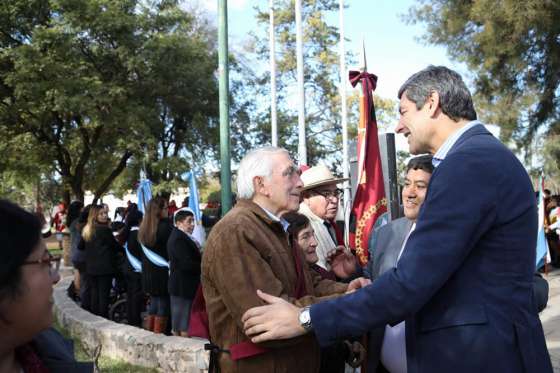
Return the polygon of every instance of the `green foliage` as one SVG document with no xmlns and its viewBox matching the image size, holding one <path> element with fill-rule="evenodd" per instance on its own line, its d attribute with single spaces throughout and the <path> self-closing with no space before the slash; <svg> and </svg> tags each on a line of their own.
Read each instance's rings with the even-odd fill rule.
<svg viewBox="0 0 560 373">
<path fill-rule="evenodd" d="M 97 197 L 105 193 L 130 162 L 144 166 L 150 178 L 170 188 L 182 172 L 194 162 L 203 162 L 216 146 L 217 92 L 214 31 L 179 8 L 175 1 L 105 0 L 60 0 L 38 1 L 6 0 L 0 8 L 0 134 L 31 135 L 36 148 L 27 154 L 23 162 L 28 165 L 34 165 L 33 157 L 41 159 L 39 165 L 54 168 L 65 190 L 82 200 L 86 189 L 93 190 Z M 46 170 L 32 172 L 35 177 L 48 174 Z M 7 140 L 3 135 L 0 143 Z"/>
<path fill-rule="evenodd" d="M 558 105 L 560 78 L 560 1 L 530 0 L 524 1 L 508 0 L 497 2 L 493 0 L 462 1 L 454 0 L 419 0 L 417 5 L 410 10 L 406 19 L 412 23 L 420 22 L 426 24 L 427 30 L 424 40 L 430 43 L 446 46 L 451 57 L 466 63 L 473 75 L 477 98 L 482 116 L 486 121 L 500 125 L 502 138 L 506 140 L 513 139 L 519 146 L 527 146 L 540 128 L 556 131 L 560 128 L 560 110 Z"/>
<path fill-rule="evenodd" d="M 339 29 L 326 21 L 330 14 L 338 12 L 338 2 L 331 0 L 303 0 L 302 6 L 304 78 L 306 115 L 306 138 L 308 163 L 312 165 L 320 161 L 329 163 L 337 170 L 342 160 L 342 132 L 340 98 L 338 86 L 340 81 L 339 58 Z M 254 146 L 271 142 L 270 104 L 270 73 L 267 68 L 269 61 L 269 17 L 268 8 L 256 8 L 257 16 L 261 29 L 246 46 L 247 53 L 238 61 L 241 67 L 240 74 L 244 74 L 246 83 L 239 91 L 247 97 L 248 113 L 243 130 L 237 137 Z M 295 15 L 293 0 L 275 1 L 275 14 L 277 101 L 278 107 L 277 112 L 279 145 L 288 149 L 293 155 L 297 154 L 298 141 L 297 90 Z M 394 125 L 395 115 L 395 102 L 377 97 L 375 99 L 379 127 L 383 130 Z M 347 99 L 349 140 L 356 138 L 359 113 L 359 86 L 350 92 Z M 355 58 L 349 52 L 346 58 L 348 66 L 355 65 Z M 266 67 L 262 71 L 252 67 L 257 65 Z"/>
<path fill-rule="evenodd" d="M 548 187 L 556 193 L 556 194 L 560 193 L 560 134 L 553 134 L 544 141 L 544 145 L 542 149 L 542 154 L 544 161 L 544 173 L 547 177 L 547 185 L 551 185 Z"/>
<path fill-rule="evenodd" d="M 332 0 L 311 0 L 302 2 L 304 69 L 306 108 L 306 137 L 308 153 L 308 163 L 315 164 L 319 159 L 328 158 L 331 162 L 341 158 L 332 155 L 341 149 L 340 98 L 338 92 L 339 73 L 338 58 L 338 48 L 339 36 L 338 29 L 327 22 L 326 18 L 329 12 L 338 11 L 338 3 Z M 275 1 L 276 70 L 277 86 L 279 144 L 293 153 L 297 153 L 298 137 L 297 125 L 296 60 L 295 12 L 292 0 Z M 270 94 L 270 72 L 247 68 L 247 74 L 252 76 L 245 90 L 256 103 L 250 116 L 254 132 L 249 135 L 254 137 L 249 142 L 256 144 L 271 143 L 270 112 L 268 98 Z M 268 40 L 268 31 L 269 19 L 268 8 L 255 9 L 261 29 L 258 35 L 253 35 L 253 40 L 247 47 L 249 54 L 240 62 L 247 66 L 254 66 L 253 58 L 264 66 L 268 66 L 269 57 Z"/>
</svg>

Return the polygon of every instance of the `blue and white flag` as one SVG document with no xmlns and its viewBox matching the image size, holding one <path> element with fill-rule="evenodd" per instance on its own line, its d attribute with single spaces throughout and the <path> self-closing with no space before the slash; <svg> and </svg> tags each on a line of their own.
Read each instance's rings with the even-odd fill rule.
<svg viewBox="0 0 560 373">
<path fill-rule="evenodd" d="M 148 202 L 152 199 L 152 183 L 149 179 L 143 178 L 140 181 L 137 191 L 138 203 L 138 210 L 144 214 L 145 214 Z"/>
<path fill-rule="evenodd" d="M 189 207 L 192 211 L 194 215 L 195 219 L 195 227 L 192 236 L 200 245 L 202 248 L 204 245 L 206 236 L 204 228 L 202 225 L 202 213 L 200 209 L 199 200 L 198 190 L 196 180 L 196 174 L 194 171 L 190 171 L 183 175 L 189 180 Z"/>
<path fill-rule="evenodd" d="M 539 181 L 538 204 L 538 227 L 536 249 L 536 267 L 537 269 L 550 262 L 551 261 L 550 256 L 547 240 L 545 235 L 544 226 L 545 209 L 544 202 L 543 186 L 544 182 L 542 175 Z"/>
</svg>

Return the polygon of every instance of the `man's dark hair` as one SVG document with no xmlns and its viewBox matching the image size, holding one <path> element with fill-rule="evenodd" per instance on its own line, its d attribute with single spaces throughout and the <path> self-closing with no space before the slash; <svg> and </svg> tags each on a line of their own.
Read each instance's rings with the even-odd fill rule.
<svg viewBox="0 0 560 373">
<path fill-rule="evenodd" d="M 434 169 L 434 167 L 432 163 L 432 159 L 433 159 L 432 155 L 422 155 L 410 159 L 407 165 L 406 172 L 408 173 L 411 169 L 416 170 L 420 169 L 430 174 L 432 174 Z"/>
<path fill-rule="evenodd" d="M 84 204 L 80 201 L 76 200 L 71 202 L 69 206 L 68 211 L 66 222 L 66 226 L 69 227 L 75 219 L 79 219 L 81 211 L 84 206 Z"/>
<path fill-rule="evenodd" d="M 174 217 L 174 221 L 176 222 L 180 222 L 184 221 L 187 217 L 191 216 L 195 216 L 194 215 L 191 211 L 187 210 L 179 210 L 175 213 Z"/>
<path fill-rule="evenodd" d="M 17 205 L 9 201 L 0 199 L 0 239 L 2 250 L 2 260 L 0 260 L 0 304 L 7 299 L 12 299 L 19 295 L 21 278 L 21 266 L 39 243 L 41 239 L 41 224 L 38 218 L 33 214 L 26 211 Z"/>
<path fill-rule="evenodd" d="M 460 75 L 454 71 L 443 66 L 436 66 L 430 65 L 425 69 L 412 75 L 399 89 L 398 94 L 399 100 L 404 93 L 408 99 L 416 104 L 416 107 L 419 111 L 424 105 L 432 92 L 436 91 L 439 95 L 440 105 L 442 112 L 456 122 L 462 119 L 471 120 L 477 120 L 477 115 L 473 103 L 471 95 Z"/>
</svg>

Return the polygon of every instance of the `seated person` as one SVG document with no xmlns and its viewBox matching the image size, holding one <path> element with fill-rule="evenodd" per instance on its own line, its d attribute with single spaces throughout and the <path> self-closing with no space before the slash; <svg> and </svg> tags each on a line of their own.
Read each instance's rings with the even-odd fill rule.
<svg viewBox="0 0 560 373">
<path fill-rule="evenodd" d="M 93 363 L 77 363 L 73 356 L 73 349 L 70 341 L 65 340 L 60 334 L 50 327 L 53 321 L 52 302 L 53 285 L 61 279 L 58 272 L 61 257 L 53 257 L 48 251 L 41 237 L 41 224 L 36 216 L 5 200 L 0 200 L 0 242 L 2 242 L 2 259 L 0 263 L 0 344 L 0 372 L 6 373 L 37 372 L 93 372 Z"/>
</svg>

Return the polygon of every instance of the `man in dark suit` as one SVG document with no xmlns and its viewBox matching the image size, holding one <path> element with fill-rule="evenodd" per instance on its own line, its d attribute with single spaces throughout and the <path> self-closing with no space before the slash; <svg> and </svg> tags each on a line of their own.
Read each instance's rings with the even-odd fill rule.
<svg viewBox="0 0 560 373">
<path fill-rule="evenodd" d="M 413 158 L 408 162 L 402 194 L 404 217 L 394 220 L 378 229 L 371 235 L 369 244 L 370 258 L 365 269 L 366 276 L 374 281 L 383 273 L 396 267 L 398 260 L 402 253 L 408 237 L 413 230 L 421 207 L 424 201 L 433 169 L 431 154 Z M 383 373 L 388 371 L 392 373 L 406 372 L 406 345 L 405 322 L 403 321 L 393 327 L 388 325 L 371 330 L 368 334 L 368 340 L 367 371 L 373 373 Z"/>
<path fill-rule="evenodd" d="M 395 131 L 407 136 L 411 154 L 429 153 L 434 155 L 433 163 L 435 168 L 414 232 L 410 234 L 397 267 L 387 271 L 371 284 L 349 295 L 308 307 L 298 308 L 279 298 L 260 292 L 259 296 L 269 304 L 248 310 L 242 318 L 246 332 L 255 343 L 271 339 L 290 338 L 313 330 L 320 345 L 325 346 L 349 335 L 359 335 L 386 324 L 395 325 L 406 319 L 407 333 L 407 373 L 461 372 L 553 372 L 543 332 L 532 298 L 532 280 L 536 257 L 537 210 L 531 182 L 525 170 L 514 154 L 489 133 L 477 119 L 471 96 L 459 74 L 444 67 L 429 66 L 408 79 L 399 91 L 401 118 Z"/>
</svg>

